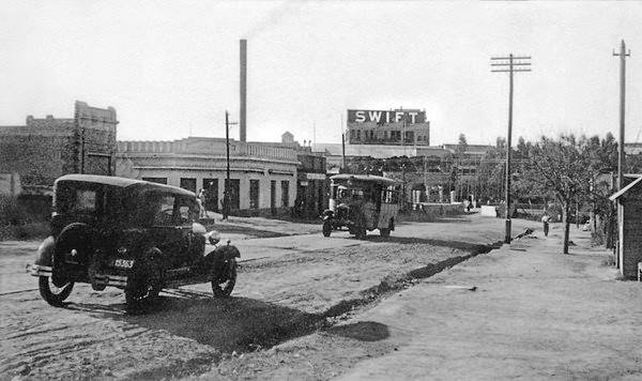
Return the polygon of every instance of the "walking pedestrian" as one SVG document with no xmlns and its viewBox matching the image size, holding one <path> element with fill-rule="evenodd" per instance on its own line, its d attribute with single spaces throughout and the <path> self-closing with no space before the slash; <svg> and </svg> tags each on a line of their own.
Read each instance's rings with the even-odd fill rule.
<svg viewBox="0 0 642 381">
<path fill-rule="evenodd" d="M 545 237 L 549 236 L 548 235 L 549 229 L 549 225 L 550 217 L 547 212 L 544 212 L 544 213 L 541 220 L 543 224 L 543 229 Z"/>
</svg>

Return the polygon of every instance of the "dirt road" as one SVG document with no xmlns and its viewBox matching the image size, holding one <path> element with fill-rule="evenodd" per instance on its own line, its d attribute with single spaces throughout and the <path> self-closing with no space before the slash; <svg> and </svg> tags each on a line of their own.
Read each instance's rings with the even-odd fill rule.
<svg viewBox="0 0 642 381">
<path fill-rule="evenodd" d="M 145 315 L 131 316 L 124 313 L 124 296 L 117 288 L 95 293 L 87 285 L 77 285 L 66 308 L 54 308 L 45 304 L 34 289 L 35 280 L 24 275 L 24 264 L 33 258 L 34 243 L 0 243 L 1 305 L 0 313 L 2 342 L 0 349 L 0 377 L 4 379 L 19 377 L 30 379 L 91 378 L 98 377 L 125 379 L 187 377 L 207 373 L 209 377 L 237 378 L 258 377 L 255 371 L 243 368 L 244 358 L 259 354 L 269 355 L 277 351 L 273 346 L 279 344 L 279 352 L 314 332 L 321 332 L 336 340 L 336 350 L 350 357 L 371 349 L 355 348 L 352 343 L 340 344 L 347 331 L 335 324 L 349 317 L 352 310 L 368 306 L 393 292 L 410 287 L 419 279 L 425 278 L 490 248 L 486 246 L 503 238 L 503 220 L 464 217 L 433 223 L 417 223 L 401 225 L 388 240 L 371 235 L 361 242 L 341 232 L 326 240 L 319 234 L 269 238 L 239 239 L 235 242 L 240 248 L 246 261 L 242 263 L 236 288 L 231 299 L 213 300 L 207 284 L 165 292 L 155 310 Z M 312 378 L 328 378 L 341 372 L 341 366 L 328 365 L 307 375 Z M 515 232 L 533 223 L 517 222 Z"/>
</svg>

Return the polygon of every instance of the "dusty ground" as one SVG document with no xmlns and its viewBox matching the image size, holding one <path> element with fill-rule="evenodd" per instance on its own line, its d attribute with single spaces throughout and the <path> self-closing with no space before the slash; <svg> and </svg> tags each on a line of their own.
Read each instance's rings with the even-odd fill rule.
<svg viewBox="0 0 642 381">
<path fill-rule="evenodd" d="M 95 293 L 87 285 L 77 285 L 66 308 L 54 308 L 47 305 L 33 288 L 36 280 L 23 274 L 24 264 L 33 258 L 34 242 L 21 243 L 9 242 L 0 243 L 0 305 L 1 334 L 3 338 L 0 348 L 0 377 L 7 380 L 17 376 L 30 379 L 91 378 L 99 377 L 124 379 L 194 377 L 204 374 L 208 378 L 280 378 L 291 375 L 295 378 L 326 379 L 346 372 L 356 363 L 370 357 L 378 357 L 395 350 L 395 340 L 380 340 L 382 336 L 391 337 L 385 324 L 367 322 L 345 323 L 355 312 L 366 311 L 377 302 L 477 253 L 503 237 L 503 220 L 465 217 L 433 223 L 402 224 L 388 241 L 372 235 L 364 241 L 357 241 L 342 231 L 325 240 L 319 233 L 288 237 L 238 239 L 238 244 L 250 260 L 243 262 L 233 297 L 225 300 L 212 299 L 207 284 L 164 293 L 157 308 L 146 315 L 131 316 L 124 313 L 124 296 L 117 288 Z M 515 221 L 515 232 L 532 223 Z M 302 233 L 311 227 L 298 227 Z"/>
<path fill-rule="evenodd" d="M 642 315 L 642 291 L 639 283 L 617 280 L 617 272 L 607 264 L 611 255 L 602 249 L 589 247 L 588 233 L 573 231 L 572 238 L 576 246 L 572 246 L 570 255 L 560 255 L 561 229 L 555 225 L 550 236 L 545 239 L 540 233 L 484 255 L 478 256 L 429 278 L 419 280 L 414 287 L 390 294 L 372 307 L 363 309 L 332 326 L 276 346 L 269 350 L 246 354 L 243 358 L 223 362 L 203 377 L 207 379 L 326 379 L 335 378 L 349 380 L 501 380 L 505 379 L 550 380 L 642 380 L 642 339 L 638 333 Z"/>
</svg>

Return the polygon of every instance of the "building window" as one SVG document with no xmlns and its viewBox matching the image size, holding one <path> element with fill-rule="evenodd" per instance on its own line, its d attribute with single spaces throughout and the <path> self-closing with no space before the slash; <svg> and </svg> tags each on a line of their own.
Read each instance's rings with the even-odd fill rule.
<svg viewBox="0 0 642 381">
<path fill-rule="evenodd" d="M 230 209 L 235 210 L 240 209 L 240 179 L 230 179 L 229 186 L 225 188 L 229 190 Z M 227 184 L 227 179 L 225 179 L 225 184 Z"/>
<path fill-rule="evenodd" d="M 361 130 L 356 130 L 356 139 L 359 140 L 361 139 Z"/>
<path fill-rule="evenodd" d="M 180 181 L 180 187 L 182 188 L 190 191 L 196 193 L 196 179 L 194 178 L 181 178 Z"/>
<path fill-rule="evenodd" d="M 165 177 L 142 177 L 142 180 L 145 181 L 161 184 L 167 184 L 167 178 Z"/>
<path fill-rule="evenodd" d="M 249 193 L 250 209 L 258 209 L 259 207 L 259 180 L 250 180 L 250 188 Z"/>
<path fill-rule="evenodd" d="M 405 142 L 413 142 L 414 140 L 414 131 L 406 131 L 405 134 Z"/>
<path fill-rule="evenodd" d="M 206 210 L 219 211 L 219 194 L 218 179 L 214 178 L 204 178 L 202 187 L 205 192 L 205 200 L 204 205 Z"/>
<path fill-rule="evenodd" d="M 271 190 L 270 197 L 270 202 L 271 214 L 274 215 L 276 214 L 276 182 L 275 180 L 271 180 L 270 185 L 270 192 Z"/>
<path fill-rule="evenodd" d="M 281 182 L 281 192 L 282 206 L 284 207 L 288 207 L 289 205 L 289 181 L 285 180 Z"/>
</svg>

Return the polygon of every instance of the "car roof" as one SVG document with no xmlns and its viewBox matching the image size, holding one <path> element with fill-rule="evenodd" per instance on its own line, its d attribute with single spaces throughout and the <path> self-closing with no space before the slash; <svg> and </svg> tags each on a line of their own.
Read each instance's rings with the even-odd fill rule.
<svg viewBox="0 0 642 381">
<path fill-rule="evenodd" d="M 394 185 L 399 183 L 396 180 L 380 176 L 370 175 L 365 175 L 343 174 L 337 174 L 329 178 L 332 180 L 352 180 L 372 182 L 382 183 L 388 185 Z"/>
<path fill-rule="evenodd" d="M 56 179 L 55 184 L 68 181 L 79 182 L 92 183 L 112 186 L 121 188 L 141 190 L 157 190 L 191 197 L 195 197 L 195 193 L 178 187 L 155 183 L 141 180 L 112 176 L 91 175 L 85 174 L 69 174 Z"/>
</svg>

